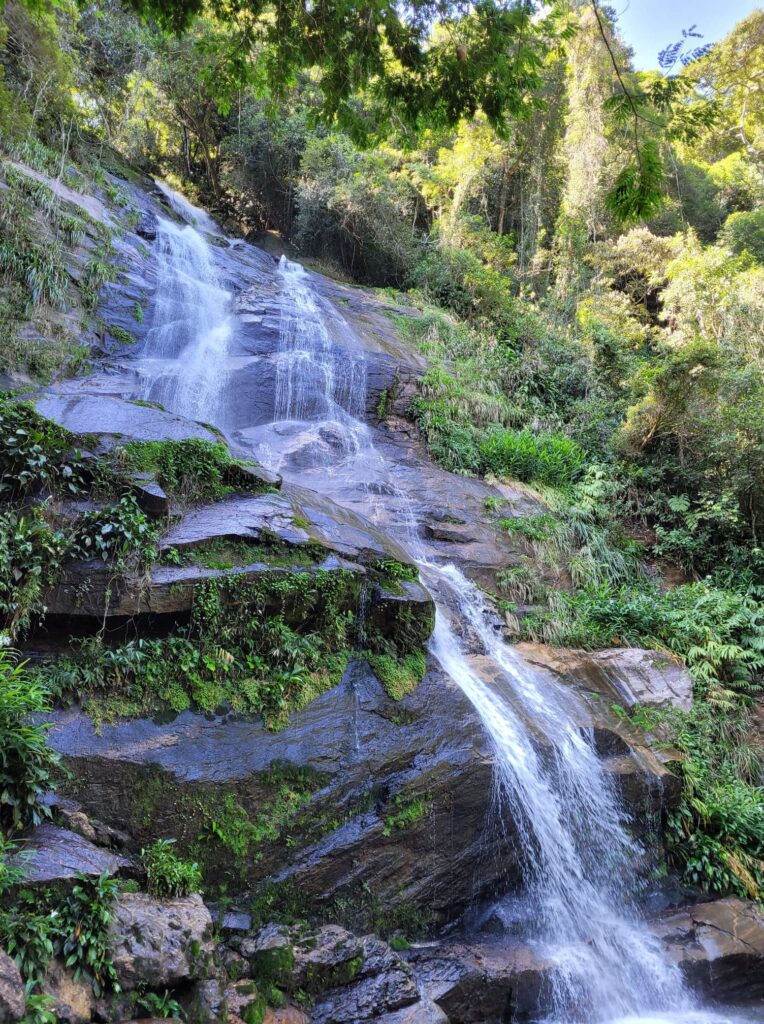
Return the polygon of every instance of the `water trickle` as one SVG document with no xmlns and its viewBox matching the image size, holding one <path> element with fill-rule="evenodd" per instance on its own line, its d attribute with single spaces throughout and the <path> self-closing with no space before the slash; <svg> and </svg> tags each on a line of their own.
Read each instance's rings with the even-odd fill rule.
<svg viewBox="0 0 764 1024">
<path fill-rule="evenodd" d="M 281 305 L 280 342 L 277 358 L 277 380 L 274 420 L 285 422 L 311 422 L 319 425 L 319 435 L 330 452 L 333 445 L 343 455 L 356 453 L 368 437 L 363 421 L 366 393 L 366 371 L 363 353 L 359 350 L 351 351 L 334 340 L 320 306 L 320 300 L 311 286 L 308 275 L 302 265 L 288 261 L 282 256 L 279 266 L 283 287 Z"/>
</svg>

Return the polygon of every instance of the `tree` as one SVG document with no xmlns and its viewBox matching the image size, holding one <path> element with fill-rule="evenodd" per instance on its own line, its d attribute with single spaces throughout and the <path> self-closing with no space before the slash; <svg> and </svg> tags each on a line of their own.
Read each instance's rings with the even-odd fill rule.
<svg viewBox="0 0 764 1024">
<path fill-rule="evenodd" d="M 461 118 L 482 110 L 493 127 L 503 134 L 509 119 L 526 117 L 537 101 L 544 53 L 549 45 L 570 34 L 560 11 L 554 8 L 544 17 L 537 16 L 534 4 L 526 0 L 504 3 L 493 0 L 447 3 L 442 0 L 414 0 L 403 7 L 392 0 L 375 0 L 371 4 L 348 0 L 320 6 L 300 0 L 280 0 L 272 5 L 263 0 L 233 0 L 212 5 L 212 15 L 225 31 L 203 43 L 205 50 L 215 54 L 217 69 L 215 87 L 219 108 L 226 111 L 243 85 L 259 81 L 277 98 L 283 97 L 302 69 L 316 69 L 323 101 L 322 115 L 338 123 L 355 139 L 369 137 L 369 126 L 351 100 L 365 88 L 383 113 L 394 115 L 408 125 L 455 126 Z M 128 0 L 135 10 L 173 32 L 187 31 L 205 8 L 202 0 Z"/>
</svg>

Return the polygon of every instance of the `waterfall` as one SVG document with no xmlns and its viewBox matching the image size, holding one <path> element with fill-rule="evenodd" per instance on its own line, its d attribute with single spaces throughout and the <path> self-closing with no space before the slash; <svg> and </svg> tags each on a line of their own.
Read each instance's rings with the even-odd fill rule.
<svg viewBox="0 0 764 1024">
<path fill-rule="evenodd" d="M 158 257 L 157 298 L 154 306 L 152 324 L 143 348 L 153 359 L 146 369 L 148 378 L 144 392 L 144 398 L 159 402 L 171 410 L 192 419 L 214 422 L 221 418 L 220 402 L 227 379 L 226 359 L 231 335 L 230 294 L 220 286 L 210 245 L 196 227 L 159 217 L 157 227 L 157 249 Z M 196 209 L 174 193 L 174 207 Z"/>
<path fill-rule="evenodd" d="M 488 686 L 468 657 L 443 608 L 438 609 L 431 651 L 473 704 L 494 746 L 501 808 L 510 818 L 522 848 L 529 902 L 534 909 L 535 940 L 555 965 L 552 996 L 554 1021 L 609 1021 L 649 1011 L 684 1010 L 690 1007 L 678 969 L 664 959 L 659 941 L 651 934 L 633 906 L 630 879 L 640 851 L 627 829 L 628 824 L 613 783 L 594 749 L 592 737 L 582 733 L 575 694 L 533 670 L 495 632 L 480 593 L 453 564 L 440 567 L 426 563 L 420 567 L 437 592 L 449 591 L 461 622 L 481 651 L 499 669 L 503 691 Z"/>
<path fill-rule="evenodd" d="M 431 643 L 432 654 L 475 707 L 494 749 L 498 795 L 495 813 L 512 824 L 523 859 L 530 919 L 526 931 L 554 966 L 549 1024 L 709 1024 L 730 1019 L 694 1008 L 677 969 L 668 961 L 637 910 L 633 880 L 642 851 L 632 836 L 614 783 L 597 755 L 592 735 L 581 729 L 583 707 L 573 692 L 527 666 L 493 628 L 490 610 L 476 587 L 452 564 L 441 565 L 419 536 L 413 514 L 406 543 L 437 603 L 436 625 Z M 288 477 L 291 465 L 298 482 L 320 467 L 309 483 L 331 490 L 330 477 L 341 465 L 346 486 L 364 489 L 373 477 L 379 494 L 394 494 L 394 468 L 373 445 L 371 431 L 363 420 L 366 404 L 366 362 L 361 346 L 348 344 L 349 326 L 320 298 L 303 268 L 282 258 L 279 268 L 281 308 L 274 419 L 268 438 L 280 459 L 309 447 L 312 461 L 278 464 Z M 228 298 L 217 283 L 208 245 L 196 229 L 160 223 L 160 289 L 155 318 L 148 344 L 163 360 L 174 360 L 173 408 L 201 399 L 213 424 L 226 381 L 225 354 L 229 332 Z M 489 660 L 492 678 L 488 683 L 471 651 Z M 404 507 L 413 509 L 418 495 L 397 493 Z"/>
<path fill-rule="evenodd" d="M 310 285 L 307 273 L 300 264 L 288 261 L 282 255 L 279 266 L 282 288 L 280 323 L 280 343 L 277 355 L 277 378 L 275 402 L 275 421 L 313 422 L 321 425 L 325 433 L 336 431 L 338 445 L 344 454 L 357 452 L 368 434 L 363 420 L 366 394 L 366 369 L 363 352 L 349 350 L 335 342 L 328 328 L 316 294 Z"/>
</svg>

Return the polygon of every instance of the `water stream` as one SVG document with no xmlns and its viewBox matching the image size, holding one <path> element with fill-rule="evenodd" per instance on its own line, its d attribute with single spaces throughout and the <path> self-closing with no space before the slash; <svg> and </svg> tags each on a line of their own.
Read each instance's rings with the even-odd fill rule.
<svg viewBox="0 0 764 1024">
<path fill-rule="evenodd" d="M 256 456 L 301 484 L 321 490 L 373 518 L 394 502 L 408 529 L 395 539 L 408 548 L 439 607 L 430 652 L 473 704 L 494 746 L 497 781 L 496 813 L 511 821 L 523 854 L 527 906 L 532 908 L 525 937 L 554 965 L 550 1013 L 542 1020 L 556 1024 L 706 1024 L 733 1020 L 698 1008 L 637 910 L 634 880 L 640 855 L 615 787 L 596 752 L 592 734 L 581 728 L 582 708 L 575 693 L 531 669 L 500 637 L 481 593 L 454 564 L 443 564 L 417 533 L 416 514 L 423 497 L 402 485 L 398 467 L 381 455 L 363 418 L 366 406 L 366 368 L 362 346 L 348 344 L 350 329 L 335 309 L 330 323 L 325 304 L 301 266 L 282 260 L 279 269 L 282 301 L 274 421 L 263 429 L 239 432 Z M 217 283 L 211 249 L 198 230 L 165 221 L 160 226 L 160 292 L 146 354 L 161 369 L 149 393 L 172 410 L 215 423 L 228 376 L 226 354 L 231 328 L 228 297 Z M 490 661 L 490 682 L 476 654 Z"/>
</svg>

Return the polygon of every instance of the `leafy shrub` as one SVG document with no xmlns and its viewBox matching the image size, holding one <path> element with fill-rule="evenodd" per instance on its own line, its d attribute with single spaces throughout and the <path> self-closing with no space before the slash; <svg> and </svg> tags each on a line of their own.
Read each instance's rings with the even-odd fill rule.
<svg viewBox="0 0 764 1024">
<path fill-rule="evenodd" d="M 739 255 L 745 252 L 749 253 L 758 263 L 764 264 L 764 209 L 758 209 L 745 212 L 740 211 L 732 213 L 727 219 L 720 234 L 720 240 L 726 243 L 733 252 Z"/>
<path fill-rule="evenodd" d="M 584 452 L 575 442 L 561 435 L 544 434 L 536 435 L 526 430 L 521 431 L 495 430 L 479 444 L 478 449 L 483 469 L 501 476 L 509 476 L 525 482 L 536 481 L 556 486 L 570 485 L 583 473 L 585 462 Z"/>
<path fill-rule="evenodd" d="M 140 853 L 146 870 L 148 891 L 154 896 L 160 898 L 182 897 L 200 891 L 202 883 L 201 871 L 197 863 L 181 859 L 173 849 L 174 840 L 159 839 Z"/>
<path fill-rule="evenodd" d="M 0 614 L 4 621 L 4 628 L 12 638 L 29 627 L 35 617 L 41 615 L 44 610 L 42 602 L 45 587 L 51 583 L 68 549 L 68 542 L 62 533 L 51 528 L 45 519 L 43 510 L 33 506 L 26 514 L 10 509 L 0 512 Z"/>
<path fill-rule="evenodd" d="M 91 984 L 94 993 L 98 998 L 108 990 L 119 991 L 116 973 L 109 952 L 110 942 L 109 927 L 113 919 L 113 905 L 118 889 L 118 882 L 102 873 L 97 879 L 78 874 L 70 891 L 63 893 L 49 889 L 21 890 L 13 901 L 0 912 L 0 943 L 15 960 L 29 991 L 34 993 L 42 984 L 49 961 L 54 957 L 61 957 L 77 979 L 84 978 Z"/>
<path fill-rule="evenodd" d="M 134 496 L 126 495 L 116 504 L 107 508 L 87 513 L 79 520 L 72 538 L 72 547 L 74 552 L 84 557 L 101 557 L 104 561 L 110 558 L 123 559 L 131 553 L 137 554 L 142 561 L 151 561 L 155 557 L 158 529 L 140 509 Z"/>
<path fill-rule="evenodd" d="M 39 681 L 25 673 L 22 666 L 12 664 L 8 652 L 0 647 L 0 830 L 9 835 L 28 825 L 37 824 L 50 814 L 50 808 L 41 802 L 41 798 L 51 790 L 58 756 L 48 743 L 46 734 L 49 726 L 30 720 L 30 716 L 44 714 L 50 710 L 48 693 Z"/>
<path fill-rule="evenodd" d="M 38 414 L 30 403 L 16 402 L 0 393 L 0 492 L 6 500 L 44 487 L 59 488 L 74 494 L 85 489 L 87 475 L 79 454 L 74 445 L 75 439 L 71 434 Z"/>
</svg>

